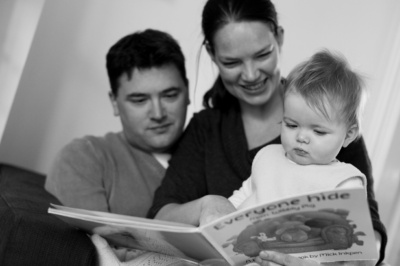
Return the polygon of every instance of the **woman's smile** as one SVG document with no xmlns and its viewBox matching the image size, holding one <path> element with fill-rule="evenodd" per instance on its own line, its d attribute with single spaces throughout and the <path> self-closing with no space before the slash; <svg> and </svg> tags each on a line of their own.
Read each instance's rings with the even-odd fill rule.
<svg viewBox="0 0 400 266">
<path fill-rule="evenodd" d="M 280 55 L 281 35 L 275 35 L 268 24 L 260 22 L 249 22 L 234 22 L 226 24 L 215 33 L 214 41 L 215 45 L 211 55 L 214 61 L 218 66 L 221 78 L 225 87 L 228 92 L 239 100 L 240 104 L 257 108 L 269 102 L 280 82 Z"/>
<path fill-rule="evenodd" d="M 239 85 L 248 93 L 255 93 L 257 94 L 264 91 L 266 88 L 266 81 L 267 79 L 264 80 L 259 82 L 252 83 Z"/>
</svg>

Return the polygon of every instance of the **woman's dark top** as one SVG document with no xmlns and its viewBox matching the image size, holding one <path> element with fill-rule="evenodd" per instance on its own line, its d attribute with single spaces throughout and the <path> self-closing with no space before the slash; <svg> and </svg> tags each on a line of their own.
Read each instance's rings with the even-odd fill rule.
<svg viewBox="0 0 400 266">
<path fill-rule="evenodd" d="M 247 142 L 241 117 L 240 112 L 233 108 L 228 111 L 222 112 L 215 109 L 209 109 L 203 110 L 193 116 L 171 160 L 165 176 L 160 187 L 156 191 L 153 204 L 147 216 L 152 219 L 162 207 L 170 203 L 182 204 L 202 197 L 209 194 L 219 195 L 227 197 L 231 196 L 234 190 L 239 189 L 244 181 L 250 176 L 252 161 L 258 151 L 266 145 L 280 143 L 280 137 L 252 150 L 248 150 Z M 382 235 L 382 244 L 380 252 L 380 262 L 384 258 L 387 239 L 386 230 L 379 217 L 378 209 L 373 190 L 373 182 L 371 164 L 363 138 L 361 138 L 341 150 L 337 158 L 340 161 L 352 164 L 367 176 L 367 188 L 368 198 L 374 229 Z"/>
</svg>

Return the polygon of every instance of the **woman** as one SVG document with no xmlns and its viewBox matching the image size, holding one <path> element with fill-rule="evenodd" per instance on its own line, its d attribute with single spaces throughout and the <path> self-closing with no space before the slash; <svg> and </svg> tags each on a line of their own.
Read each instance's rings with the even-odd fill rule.
<svg viewBox="0 0 400 266">
<path fill-rule="evenodd" d="M 206 214 L 204 206 L 214 206 L 215 201 L 222 199 L 218 196 L 229 197 L 250 175 L 251 163 L 256 153 L 264 146 L 275 143 L 280 143 L 279 133 L 283 110 L 282 95 L 284 81 L 280 73 L 281 49 L 284 37 L 284 30 L 279 26 L 274 5 L 268 0 L 209 0 L 203 9 L 202 26 L 205 39 L 204 43 L 210 56 L 219 69 L 219 76 L 213 87 L 204 95 L 204 105 L 206 109 L 194 115 L 171 161 L 162 185 L 156 192 L 154 201 L 149 213 L 149 217 L 198 225 L 207 221 L 205 217 L 222 216 L 219 209 L 213 209 Z M 378 238 L 382 237 L 381 256 L 379 260 L 383 259 L 387 238 L 384 227 L 380 221 L 376 202 L 374 198 L 371 164 L 362 138 L 339 152 L 338 160 L 353 164 L 367 176 L 368 182 L 367 189 L 372 218 Z"/>
</svg>

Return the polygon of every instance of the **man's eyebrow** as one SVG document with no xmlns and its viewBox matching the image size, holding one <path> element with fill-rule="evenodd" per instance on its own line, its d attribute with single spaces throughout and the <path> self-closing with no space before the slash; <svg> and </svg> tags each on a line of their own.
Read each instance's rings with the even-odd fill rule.
<svg viewBox="0 0 400 266">
<path fill-rule="evenodd" d="M 163 93 L 168 92 L 175 91 L 179 91 L 183 90 L 183 88 L 176 86 L 171 86 L 173 87 L 169 87 L 165 89 L 162 91 Z"/>
<path fill-rule="evenodd" d="M 126 95 L 126 97 L 127 99 L 135 97 L 141 97 L 149 95 L 147 94 L 149 93 L 141 92 L 133 92 L 131 93 Z M 171 86 L 173 87 L 169 87 L 161 91 L 160 93 L 165 93 L 177 91 L 182 91 L 183 89 L 183 88 L 176 86 Z"/>
<path fill-rule="evenodd" d="M 142 97 L 148 95 L 145 93 L 133 92 L 131 93 L 126 95 L 127 100 L 128 98 L 137 97 Z"/>
</svg>

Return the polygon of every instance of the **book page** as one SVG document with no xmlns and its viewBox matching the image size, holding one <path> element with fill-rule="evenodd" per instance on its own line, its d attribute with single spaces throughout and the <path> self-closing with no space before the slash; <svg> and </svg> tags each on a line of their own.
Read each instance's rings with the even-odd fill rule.
<svg viewBox="0 0 400 266">
<path fill-rule="evenodd" d="M 310 259 L 322 262 L 378 259 L 373 229 L 366 198 L 365 189 L 339 189 L 289 198 L 236 212 L 218 220 L 202 229 L 206 236 L 231 265 L 243 265 L 252 261 L 263 250 L 271 250 L 292 255 L 304 259 Z"/>
<path fill-rule="evenodd" d="M 103 237 L 111 246 L 142 250 L 198 261 L 210 258 L 223 258 L 202 234 L 197 227 L 187 225 L 183 225 L 167 222 L 112 214 L 58 206 L 54 205 L 53 208 L 49 208 L 48 212 L 57 216 L 68 223 L 91 234 L 97 234 Z"/>
</svg>

